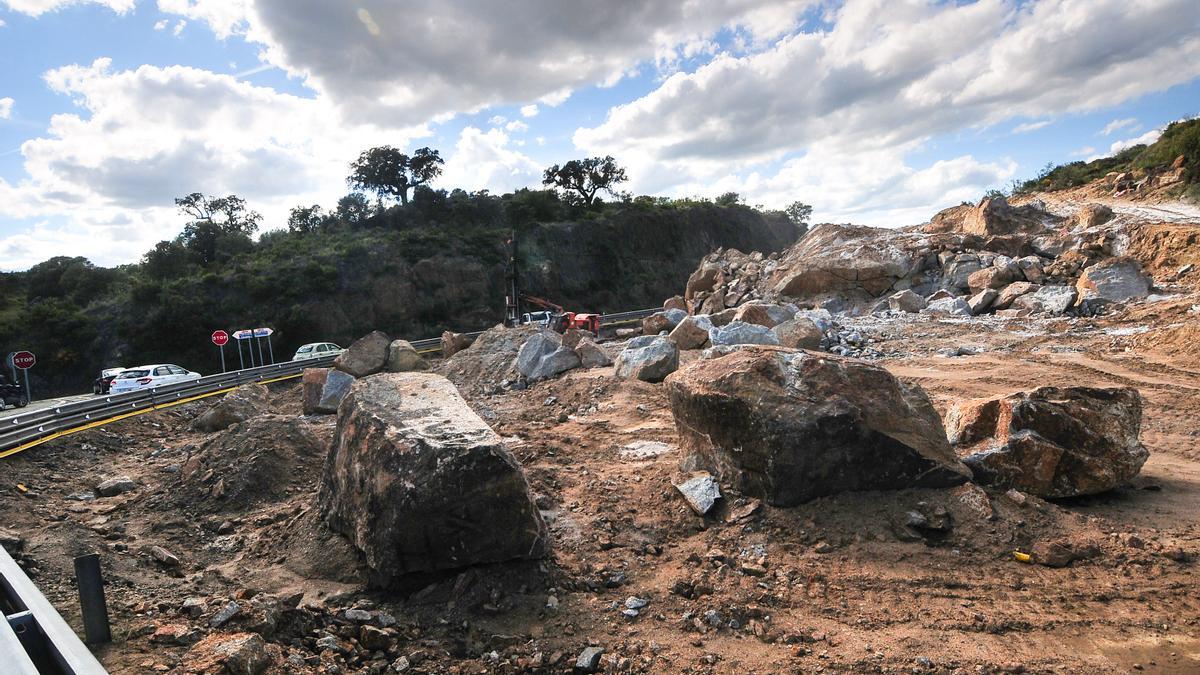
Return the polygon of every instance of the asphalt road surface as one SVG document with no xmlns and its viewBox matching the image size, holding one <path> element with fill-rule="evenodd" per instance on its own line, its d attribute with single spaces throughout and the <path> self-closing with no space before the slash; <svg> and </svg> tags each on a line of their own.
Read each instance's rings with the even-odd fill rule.
<svg viewBox="0 0 1200 675">
<path fill-rule="evenodd" d="M 4 410 L 0 411 L 0 419 L 2 419 L 16 415 L 65 404 L 86 401 L 97 397 L 92 394 L 82 394 L 52 399 L 40 400 L 34 401 L 24 408 L 18 408 L 6 406 Z"/>
</svg>

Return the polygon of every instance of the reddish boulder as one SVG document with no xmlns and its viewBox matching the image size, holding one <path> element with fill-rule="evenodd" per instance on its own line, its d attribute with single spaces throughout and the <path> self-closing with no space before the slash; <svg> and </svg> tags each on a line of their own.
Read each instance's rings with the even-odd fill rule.
<svg viewBox="0 0 1200 675">
<path fill-rule="evenodd" d="M 972 474 L 956 457 L 945 438 L 941 421 L 922 388 L 901 382 L 883 368 L 858 360 L 764 346 L 745 347 L 720 358 L 697 361 L 666 379 L 672 411 L 690 465 L 711 471 L 725 485 L 783 507 L 846 491 L 948 486 L 964 483 Z"/>
</svg>

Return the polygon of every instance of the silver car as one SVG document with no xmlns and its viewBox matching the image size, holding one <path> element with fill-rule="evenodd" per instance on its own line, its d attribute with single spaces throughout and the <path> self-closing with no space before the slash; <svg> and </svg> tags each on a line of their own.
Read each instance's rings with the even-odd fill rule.
<svg viewBox="0 0 1200 675">
<path fill-rule="evenodd" d="M 323 343 L 311 343 L 301 346 L 296 352 L 292 360 L 295 361 L 339 355 L 346 350 L 334 343 L 325 342 Z"/>
</svg>

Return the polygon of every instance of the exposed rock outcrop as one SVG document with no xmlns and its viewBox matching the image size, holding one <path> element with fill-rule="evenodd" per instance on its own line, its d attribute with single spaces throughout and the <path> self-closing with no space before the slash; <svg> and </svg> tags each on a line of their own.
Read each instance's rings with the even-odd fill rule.
<svg viewBox="0 0 1200 675">
<path fill-rule="evenodd" d="M 919 486 L 948 486 L 965 482 L 972 474 L 955 456 L 945 437 L 941 421 L 923 390 L 898 380 L 882 368 L 857 360 L 768 347 L 747 347 L 718 358 L 698 361 L 668 378 L 666 384 L 678 431 L 691 464 L 711 471 L 726 485 L 784 507 L 844 491 L 896 489 Z"/>
<path fill-rule="evenodd" d="M 463 391 L 480 392 L 497 390 L 504 382 L 517 379 L 518 375 L 515 366 L 517 356 L 523 344 L 540 329 L 535 325 L 526 325 L 511 327 L 497 325 L 481 334 L 470 346 L 435 366 L 434 370 L 448 378 Z"/>
<path fill-rule="evenodd" d="M 1139 438 L 1143 402 L 1139 393 L 1133 388 L 1106 389 L 1081 387 L 1067 388 L 1045 387 L 1001 398 L 967 401 L 953 408 L 947 417 L 948 436 L 980 482 L 1004 488 L 1013 488 L 1042 497 L 1057 498 L 1099 493 L 1118 487 L 1136 476 L 1149 455 Z"/>
<path fill-rule="evenodd" d="M 1081 301 L 1087 301 L 1108 303 L 1115 302 L 1125 302 L 1146 297 L 1149 293 L 1152 285 L 1151 279 L 1143 273 L 1140 264 L 1133 260 L 1116 258 L 1104 260 L 1085 269 L 1077 282 L 1077 289 Z"/>
<path fill-rule="evenodd" d="M 342 407 L 334 440 L 326 465 L 318 500 L 320 511 L 331 529 L 342 533 L 362 552 L 375 584 L 387 586 L 409 573 L 454 569 L 476 564 L 543 557 L 548 551 L 548 536 L 522 470 L 497 435 L 472 411 L 449 380 L 430 373 L 400 373 L 379 375 L 358 381 Z"/>
</svg>

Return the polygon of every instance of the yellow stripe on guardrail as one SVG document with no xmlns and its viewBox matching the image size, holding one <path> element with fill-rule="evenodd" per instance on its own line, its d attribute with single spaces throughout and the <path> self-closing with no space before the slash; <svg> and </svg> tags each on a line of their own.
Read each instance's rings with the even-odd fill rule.
<svg viewBox="0 0 1200 675">
<path fill-rule="evenodd" d="M 242 384 L 186 398 L 155 405 L 120 415 L 92 422 L 76 427 L 56 432 L 48 436 L 28 442 L 5 451 L 0 451 L 0 459 L 6 458 L 55 439 L 67 436 L 140 415 L 168 408 L 209 397 L 230 392 Z M 301 377 L 304 373 L 298 373 L 266 380 L 259 380 L 243 383 L 248 384 L 254 383 L 265 384 Z"/>
</svg>

